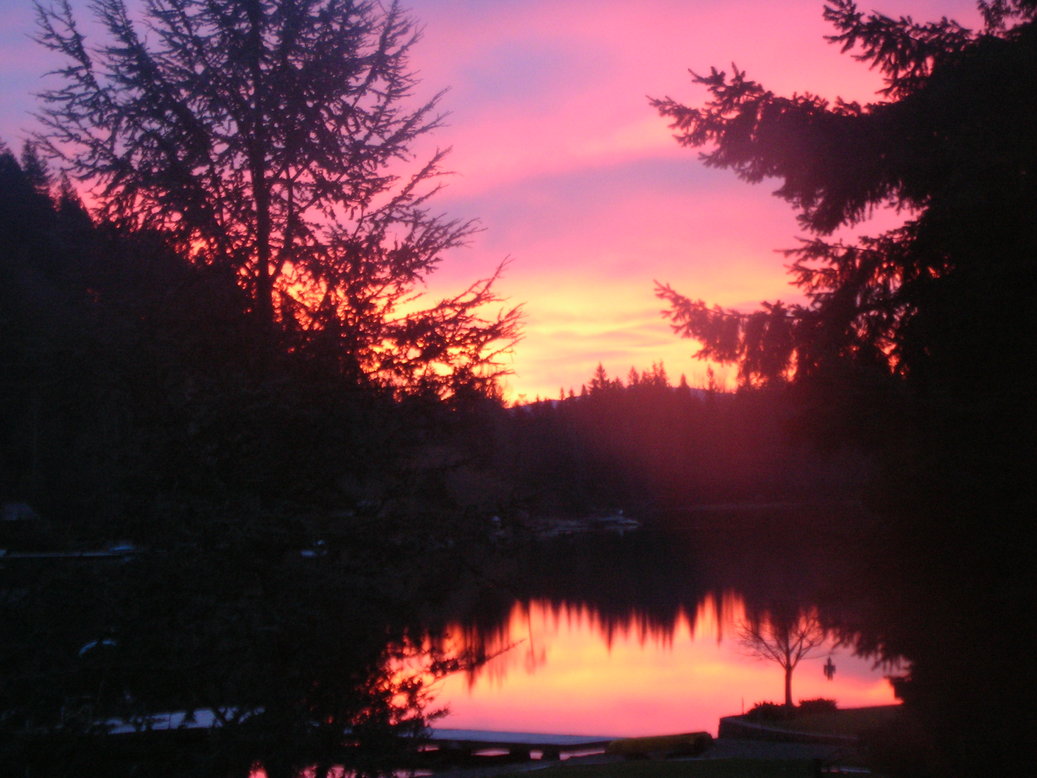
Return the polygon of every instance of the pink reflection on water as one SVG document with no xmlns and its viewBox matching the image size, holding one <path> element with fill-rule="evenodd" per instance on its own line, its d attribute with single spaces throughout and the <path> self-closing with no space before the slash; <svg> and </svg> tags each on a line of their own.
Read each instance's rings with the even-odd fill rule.
<svg viewBox="0 0 1037 778">
<path fill-rule="evenodd" d="M 632 616 L 625 622 L 606 624 L 586 607 L 554 606 L 545 600 L 513 605 L 507 628 L 486 648 L 503 652 L 471 674 L 455 674 L 437 684 L 436 704 L 447 707 L 450 714 L 434 723 L 441 727 L 570 734 L 611 735 L 641 735 L 704 730 L 716 734 L 719 717 L 738 713 L 760 701 L 783 701 L 783 674 L 778 665 L 747 656 L 736 640 L 737 625 L 746 615 L 740 596 L 728 594 L 700 602 L 692 621 L 682 613 L 671 632 Z M 793 699 L 834 698 L 842 708 L 896 703 L 891 686 L 870 661 L 851 656 L 848 649 L 829 646 L 818 658 L 804 660 L 794 672 Z M 822 670 L 829 651 L 837 668 L 834 680 L 827 681 Z"/>
</svg>

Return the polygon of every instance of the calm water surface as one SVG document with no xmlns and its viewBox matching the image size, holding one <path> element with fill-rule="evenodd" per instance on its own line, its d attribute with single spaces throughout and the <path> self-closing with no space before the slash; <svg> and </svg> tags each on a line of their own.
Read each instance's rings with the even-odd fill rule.
<svg viewBox="0 0 1037 778">
<path fill-rule="evenodd" d="M 446 630 L 457 648 L 477 647 L 493 658 L 473 672 L 450 677 L 439 683 L 436 704 L 450 709 L 438 727 L 596 735 L 641 735 L 703 730 L 716 734 L 719 717 L 743 712 L 760 701 L 784 701 L 784 673 L 778 664 L 749 656 L 738 640 L 738 627 L 749 614 L 759 618 L 783 603 L 808 610 L 818 595 L 840 581 L 855 582 L 846 559 L 857 551 L 839 541 L 843 518 L 839 511 L 726 511 L 673 523 L 663 532 L 635 533 L 622 538 L 589 536 L 540 547 L 514 565 L 520 572 L 501 585 L 485 587 L 486 598 Z M 841 708 L 896 703 L 891 685 L 869 659 L 854 657 L 850 648 L 829 643 L 799 665 L 793 676 L 793 699 L 833 698 Z M 833 680 L 826 679 L 821 669 L 830 655 L 837 669 Z"/>
<path fill-rule="evenodd" d="M 761 510 L 722 511 L 623 537 L 583 536 L 531 547 L 522 553 L 508 553 L 505 565 L 494 560 L 459 580 L 460 593 L 448 619 L 434 626 L 444 649 L 493 657 L 472 672 L 455 674 L 435 683 L 433 706 L 449 710 L 433 727 L 600 736 L 632 736 L 706 730 L 716 736 L 720 716 L 737 714 L 762 701 L 783 702 L 784 674 L 778 664 L 748 655 L 738 640 L 738 627 L 748 618 L 765 618 L 773 607 L 811 610 L 819 595 L 839 585 L 857 586 L 850 559 L 858 550 L 842 541 L 840 514 L 825 510 L 813 513 Z M 854 657 L 850 648 L 828 643 L 798 665 L 793 678 L 793 699 L 831 698 L 842 708 L 896 703 L 891 685 L 869 659 Z M 822 668 L 829 656 L 837 667 L 834 680 L 826 680 Z"/>
<path fill-rule="evenodd" d="M 777 664 L 748 656 L 736 638 L 738 621 L 744 618 L 744 607 L 738 595 L 703 600 L 692 620 L 681 616 L 674 629 L 658 630 L 633 615 L 626 624 L 607 626 L 589 610 L 540 600 L 514 604 L 506 627 L 488 649 L 502 652 L 473 673 L 455 675 L 438 684 L 437 704 L 449 707 L 449 714 L 435 724 L 442 727 L 591 735 L 639 735 L 704 730 L 716 734 L 719 717 L 738 713 L 759 701 L 783 701 L 783 672 Z M 813 658 L 803 659 L 793 676 L 793 699 L 834 698 L 842 708 L 896 703 L 889 683 L 871 661 L 851 656 L 849 649 L 827 645 Z M 838 669 L 832 682 L 825 678 L 821 668 L 829 655 Z"/>
</svg>

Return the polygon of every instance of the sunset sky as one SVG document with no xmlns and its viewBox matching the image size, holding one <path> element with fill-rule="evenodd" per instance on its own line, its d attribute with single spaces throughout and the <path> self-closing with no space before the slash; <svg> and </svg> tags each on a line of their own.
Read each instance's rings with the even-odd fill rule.
<svg viewBox="0 0 1037 778">
<path fill-rule="evenodd" d="M 455 291 L 510 256 L 512 263 L 498 290 L 525 310 L 525 336 L 512 357 L 509 397 L 557 396 L 560 387 L 579 389 L 600 361 L 613 377 L 663 361 L 672 380 L 684 373 L 692 384 L 702 384 L 704 366 L 690 358 L 695 346 L 672 335 L 653 292 L 653 279 L 668 282 L 688 296 L 749 310 L 762 300 L 793 296 L 777 249 L 794 245 L 797 228 L 791 210 L 768 194 L 775 186 L 747 186 L 728 172 L 705 169 L 694 152 L 677 147 L 666 124 L 649 106 L 647 96 L 671 96 L 693 105 L 702 101 L 702 91 L 691 84 L 687 69 L 729 68 L 732 61 L 776 92 L 808 91 L 826 96 L 871 101 L 880 78 L 826 42 L 821 0 L 431 0 L 404 2 L 426 31 L 412 58 L 427 96 L 448 86 L 442 105 L 451 117 L 434 142 L 454 148 L 449 165 L 457 174 L 436 202 L 450 216 L 479 219 L 484 229 L 467 249 L 454 253 L 433 280 L 432 294 Z M 32 124 L 33 94 L 47 83 L 40 76 L 55 64 L 30 38 L 34 25 L 31 0 L 0 0 L 0 135 L 16 152 Z M 946 15 L 974 27 L 978 18 L 974 4 L 965 0 L 879 0 L 861 8 L 928 21 Z"/>
</svg>

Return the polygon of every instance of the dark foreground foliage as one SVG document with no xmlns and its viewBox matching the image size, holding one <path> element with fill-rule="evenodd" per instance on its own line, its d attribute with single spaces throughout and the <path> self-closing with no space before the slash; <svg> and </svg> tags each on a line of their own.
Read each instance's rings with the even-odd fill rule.
<svg viewBox="0 0 1037 778">
<path fill-rule="evenodd" d="M 429 714 L 423 683 L 456 665 L 422 645 L 422 615 L 450 582 L 455 542 L 473 542 L 458 523 L 465 511 L 444 483 L 447 470 L 470 458 L 459 419 L 498 405 L 483 395 L 402 399 L 334 370 L 317 354 L 285 351 L 274 358 L 259 344 L 246 297 L 225 271 L 184 261 L 158 233 L 122 230 L 92 221 L 67 185 L 54 196 L 30 149 L 21 165 L 7 150 L 0 154 L 0 404 L 0 493 L 5 507 L 0 575 L 2 760 L 5 773 L 31 768 L 55 775 L 116 774 L 134 768 L 184 775 L 242 774 L 257 759 L 275 776 L 330 759 L 372 770 L 414 746 Z M 148 714 L 174 711 L 216 712 L 224 726 L 184 745 L 173 736 L 137 750 L 116 737 L 96 739 L 116 719 L 143 727 Z M 107 556 L 74 556 L 117 547 Z"/>
<path fill-rule="evenodd" d="M 744 715 L 748 720 L 761 722 L 772 721 L 787 721 L 806 716 L 837 711 L 837 703 L 834 699 L 818 698 L 807 700 L 801 700 L 798 705 L 792 707 L 782 704 L 770 702 L 761 702 L 756 704 Z"/>
<path fill-rule="evenodd" d="M 472 585 L 458 580 L 487 547 L 490 531 L 521 526 L 523 517 L 634 505 L 663 507 L 690 502 L 801 498 L 823 484 L 857 483 L 852 468 L 830 467 L 783 433 L 795 415 L 780 392 L 731 395 L 670 385 L 661 366 L 623 383 L 598 374 L 581 396 L 509 410 L 479 392 L 401 396 L 341 372 L 318 350 L 286 350 L 272 357 L 252 319 L 251 304 L 230 273 L 184 260 L 159 234 L 94 223 L 67 185 L 53 189 L 30 150 L 22 161 L 0 154 L 0 315 L 3 321 L 0 381 L 0 497 L 13 510 L 23 504 L 31 518 L 1 523 L 0 607 L 7 626 L 0 641 L 6 672 L 0 686 L 5 738 L 0 754 L 14 767 L 28 762 L 49 774 L 81 774 L 93 763 L 112 776 L 137 765 L 153 774 L 158 760 L 176 774 L 225 774 L 257 759 L 284 775 L 296 764 L 328 762 L 376 768 L 409 748 L 431 709 L 418 676 L 393 674 L 402 661 L 435 677 L 467 659 L 433 653 L 421 640 L 442 599 Z M 617 563 L 607 577 L 570 549 L 559 559 L 544 551 L 533 554 L 529 577 L 546 590 L 561 571 L 571 573 L 562 596 L 586 596 L 605 581 L 623 614 L 642 605 L 649 580 Z M 143 724 L 148 713 L 191 710 L 222 716 L 219 732 L 137 742 L 91 736 L 115 719 Z M 681 543 L 652 550 L 654 565 L 683 549 L 698 554 L 673 561 L 676 570 L 701 570 L 763 602 L 770 592 L 753 594 L 725 549 L 704 557 L 702 545 Z M 706 593 L 661 576 L 651 587 L 664 621 Z M 759 572 L 780 561 L 749 547 L 766 534 L 757 521 L 744 538 L 726 522 L 739 562 Z M 109 558 L 20 558 L 18 554 L 101 550 L 121 546 Z M 617 559 L 630 550 L 616 537 Z"/>
<path fill-rule="evenodd" d="M 730 169 L 748 182 L 778 179 L 776 194 L 793 206 L 808 237 L 790 255 L 792 276 L 809 301 L 801 305 L 767 304 L 753 314 L 721 309 L 660 286 L 677 330 L 704 342 L 703 355 L 738 363 L 745 384 L 790 384 L 813 409 L 813 427 L 820 438 L 865 444 L 879 465 L 867 502 L 877 519 L 847 582 L 843 605 L 828 614 L 861 649 L 885 657 L 906 656 L 911 668 L 898 686 L 917 723 L 918 746 L 903 773 L 945 775 L 1022 774 L 1031 770 L 1029 755 L 1009 745 L 1029 740 L 1029 723 L 1012 712 L 1027 709 L 1034 679 L 1034 567 L 1019 538 L 1031 535 L 1035 512 L 1033 455 L 1034 411 L 1028 374 L 1035 336 L 1032 300 L 1035 285 L 1037 106 L 1030 84 L 1037 79 L 1037 6 L 1030 0 L 980 2 L 984 27 L 972 31 L 948 19 L 928 24 L 861 11 L 852 0 L 832 0 L 823 11 L 835 30 L 830 39 L 883 74 L 882 100 L 866 105 L 826 100 L 807 93 L 778 96 L 737 69 L 694 77 L 707 93 L 702 107 L 689 107 L 671 99 L 653 101 L 686 146 L 703 148 L 705 164 Z M 908 217 L 902 227 L 848 243 L 828 237 L 886 205 Z"/>
<path fill-rule="evenodd" d="M 81 13 L 66 1 L 37 2 L 38 41 L 62 60 L 41 100 L 42 131 L 18 160 L 0 146 L 0 405 L 0 500 L 16 520 L 3 523 L 0 613 L 8 627 L 0 639 L 3 757 L 14 772 L 144 771 L 207 775 L 244 774 L 255 760 L 278 778 L 329 759 L 364 770 L 387 769 L 384 759 L 414 746 L 428 717 L 423 684 L 452 666 L 423 644 L 419 613 L 437 599 L 462 513 L 444 474 L 473 455 L 457 431 L 495 401 L 500 354 L 516 339 L 518 310 L 494 312 L 498 272 L 425 309 L 412 310 L 421 287 L 449 250 L 466 242 L 475 224 L 429 211 L 445 153 L 438 150 L 408 173 L 412 144 L 441 123 L 436 98 L 416 104 L 408 52 L 418 36 L 415 24 L 395 3 L 195 2 L 149 3 L 132 11 L 120 0 L 92 3 Z M 214 717 L 222 724 L 188 746 L 133 749 L 122 736 L 95 737 L 125 722 L 147 732 L 147 715 L 171 711 Z M 64 180 L 56 188 L 40 155 L 55 159 L 89 191 L 96 224 Z M 120 748 L 121 766 L 96 753 Z"/>
</svg>

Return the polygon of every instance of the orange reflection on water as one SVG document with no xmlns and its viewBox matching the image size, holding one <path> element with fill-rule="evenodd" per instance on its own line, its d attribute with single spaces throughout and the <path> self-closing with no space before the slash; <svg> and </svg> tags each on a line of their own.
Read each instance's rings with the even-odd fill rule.
<svg viewBox="0 0 1037 778">
<path fill-rule="evenodd" d="M 692 622 L 682 613 L 672 629 L 660 629 L 633 615 L 624 622 L 606 624 L 587 608 L 537 601 L 513 606 L 507 627 L 486 650 L 503 652 L 472 673 L 452 675 L 437 685 L 436 704 L 448 707 L 449 714 L 435 723 L 440 727 L 594 735 L 641 735 L 704 730 L 716 734 L 719 716 L 736 714 L 763 700 L 783 701 L 783 673 L 776 664 L 748 657 L 736 642 L 737 623 L 746 615 L 741 597 L 730 594 L 700 602 Z M 825 680 L 821 667 L 829 653 L 801 662 L 793 677 L 794 699 L 835 698 L 841 708 L 895 703 L 890 685 L 869 661 L 850 656 L 847 650 L 828 647 L 838 669 L 834 681 Z"/>
</svg>

